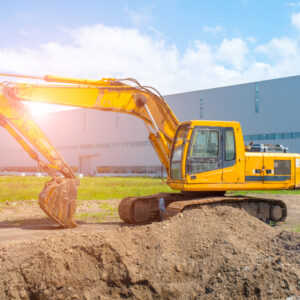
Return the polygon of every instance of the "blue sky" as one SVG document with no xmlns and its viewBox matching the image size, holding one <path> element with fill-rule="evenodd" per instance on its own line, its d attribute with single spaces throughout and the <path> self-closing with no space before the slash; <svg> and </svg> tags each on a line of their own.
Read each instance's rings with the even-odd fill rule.
<svg viewBox="0 0 300 300">
<path fill-rule="evenodd" d="M 4 71 L 42 75 L 49 73 L 57 75 L 95 78 L 112 76 L 117 77 L 134 77 L 143 83 L 155 86 L 164 94 L 188 91 L 300 74 L 300 1 L 259 0 L 172 1 L 112 1 L 90 0 L 56 1 L 13 0 L 2 1 L 0 24 L 0 70 Z"/>
<path fill-rule="evenodd" d="M 300 10 L 300 6 L 297 2 L 272 0 L 259 1 L 255 0 L 236 0 L 228 1 L 224 0 L 188 1 L 113 1 L 111 5 L 109 1 L 94 0 L 78 1 L 79 0 L 65 1 L 10 0 L 2 3 L 1 30 L 1 36 L 6 38 L 0 41 L 0 46 L 37 46 L 50 40 L 64 40 L 64 36 L 61 29 L 66 28 L 71 29 L 86 25 L 102 24 L 109 26 L 119 26 L 125 28 L 138 28 L 143 32 L 151 35 L 159 33 L 170 43 L 175 43 L 178 48 L 184 50 L 194 39 L 202 39 L 209 42 L 214 43 L 224 37 L 230 38 L 239 37 L 254 37 L 261 42 L 267 41 L 276 36 L 292 36 L 296 34 L 290 23 L 290 15 Z M 211 32 L 205 31 L 205 27 L 214 28 L 220 27 L 219 34 L 211 34 Z"/>
</svg>

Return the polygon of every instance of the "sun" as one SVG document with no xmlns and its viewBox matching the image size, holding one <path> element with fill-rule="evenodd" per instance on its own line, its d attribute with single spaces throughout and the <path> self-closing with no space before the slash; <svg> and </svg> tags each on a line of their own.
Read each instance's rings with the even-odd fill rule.
<svg viewBox="0 0 300 300">
<path fill-rule="evenodd" d="M 71 107 L 58 105 L 49 104 L 39 103 L 26 103 L 26 105 L 29 109 L 31 113 L 33 116 L 37 116 L 55 112 L 72 109 Z"/>
</svg>

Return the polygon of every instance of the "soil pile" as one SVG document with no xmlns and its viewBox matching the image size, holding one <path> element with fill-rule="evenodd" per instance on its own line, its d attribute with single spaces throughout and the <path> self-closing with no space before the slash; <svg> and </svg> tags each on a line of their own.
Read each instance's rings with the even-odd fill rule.
<svg viewBox="0 0 300 300">
<path fill-rule="evenodd" d="M 267 225 L 236 208 L 224 206 L 187 211 L 162 223 L 131 227 L 125 226 L 117 230 L 84 232 L 80 231 L 60 231 L 42 238 L 28 241 L 2 243 L 0 247 L 0 299 L 172 299 L 285 299 L 289 297 L 300 295 L 300 235 L 280 231 Z"/>
</svg>

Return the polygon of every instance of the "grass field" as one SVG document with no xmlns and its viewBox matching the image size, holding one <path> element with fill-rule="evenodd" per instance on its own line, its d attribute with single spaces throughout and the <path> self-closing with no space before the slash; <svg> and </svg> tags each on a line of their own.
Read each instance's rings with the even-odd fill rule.
<svg viewBox="0 0 300 300">
<path fill-rule="evenodd" d="M 84 221 L 91 220 L 98 222 L 116 220 L 118 216 L 117 208 L 119 201 L 110 199 L 120 199 L 131 196 L 140 196 L 159 193 L 160 192 L 173 192 L 166 184 L 162 184 L 162 180 L 148 177 L 105 177 L 91 178 L 87 177 L 80 180 L 81 183 L 78 192 L 78 196 L 79 204 L 93 206 L 89 211 L 78 211 L 75 219 Z M 38 199 L 38 195 L 42 190 L 45 182 L 51 179 L 48 177 L 43 178 L 31 176 L 24 177 L 16 176 L 0 176 L 0 203 L 5 206 L 10 202 L 32 200 Z M 299 194 L 300 191 L 285 191 L 249 191 L 229 192 L 232 194 L 264 193 L 279 194 Z M 300 224 L 294 222 L 288 227 L 295 232 L 300 232 Z M 94 201 L 86 202 L 82 200 L 103 200 L 98 203 Z M 92 208 L 96 205 L 95 209 Z"/>
<path fill-rule="evenodd" d="M 120 199 L 131 196 L 140 196 L 162 192 L 169 192 L 173 191 L 165 184 L 162 184 L 161 179 L 146 177 L 87 177 L 80 180 L 80 186 L 78 192 L 78 200 L 89 200 Z M 15 176 L 2 176 L 0 179 L 0 202 L 13 201 L 28 200 L 37 199 L 46 181 L 51 179 L 48 177 L 41 178 L 39 177 L 29 176 L 25 177 Z M 290 191 L 283 190 L 279 191 L 247 191 L 231 192 L 234 194 L 261 193 L 276 194 L 300 194 L 300 190 L 296 191 Z"/>
<path fill-rule="evenodd" d="M 292 228 L 292 232 L 293 231 L 297 233 L 300 233 L 300 224 L 297 225 Z"/>
<path fill-rule="evenodd" d="M 149 194 L 153 194 L 161 192 L 170 192 L 171 190 L 166 184 L 162 184 L 161 179 L 157 179 L 145 177 L 113 177 L 89 178 L 87 177 L 80 180 L 80 186 L 78 192 L 78 200 L 91 200 L 96 199 L 100 200 L 107 199 L 120 199 L 131 196 L 140 196 Z M 4 176 L 0 178 L 0 202 L 37 199 L 39 194 L 43 188 L 45 182 L 51 179 L 48 177 L 43 178 L 31 176 L 26 177 L 14 176 Z"/>
</svg>

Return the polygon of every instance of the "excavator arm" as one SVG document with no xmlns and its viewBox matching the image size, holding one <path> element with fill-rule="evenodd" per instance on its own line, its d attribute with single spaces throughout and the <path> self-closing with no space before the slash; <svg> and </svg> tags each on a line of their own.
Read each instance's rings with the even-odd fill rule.
<svg viewBox="0 0 300 300">
<path fill-rule="evenodd" d="M 39 196 L 39 205 L 45 212 L 49 216 L 60 224 L 66 227 L 75 227 L 76 223 L 73 220 L 76 208 L 77 189 L 79 182 L 72 170 L 64 161 L 64 160 L 31 117 L 25 106 L 21 103 L 8 100 L 0 94 L 0 125 L 5 128 L 38 165 L 41 170 L 49 174 L 53 179 L 47 182 L 43 190 Z M 37 149 L 48 161 L 46 162 L 40 159 L 38 153 L 33 149 Z M 60 172 L 64 177 L 59 176 Z"/>
<path fill-rule="evenodd" d="M 73 222 L 76 206 L 77 187 L 79 183 L 70 167 L 66 164 L 61 156 L 34 121 L 22 102 L 27 101 L 63 105 L 124 113 L 133 115 L 143 120 L 149 132 L 149 138 L 160 160 L 168 172 L 172 143 L 179 123 L 169 107 L 158 92 L 152 88 L 141 86 L 135 79 L 126 79 L 118 80 L 114 79 L 86 80 L 51 76 L 39 77 L 5 74 L 0 74 L 0 76 L 8 76 L 38 79 L 48 82 L 48 84 L 33 84 L 12 82 L 5 82 L 0 85 L 0 123 L 18 142 L 29 155 L 37 162 L 41 169 L 49 174 L 53 178 L 45 186 L 39 197 L 39 205 L 50 217 L 65 227 L 73 227 L 77 225 Z M 42 162 L 32 147 L 37 150 L 47 159 L 49 163 Z M 60 84 L 49 84 L 55 82 Z M 59 172 L 63 177 L 59 176 Z"/>
</svg>

